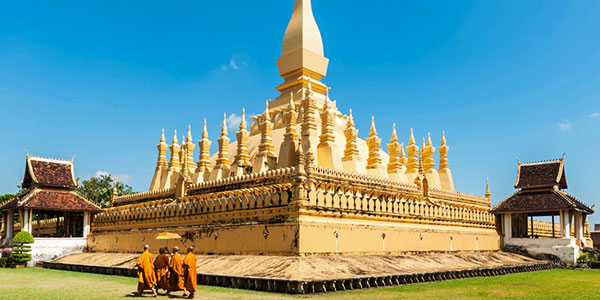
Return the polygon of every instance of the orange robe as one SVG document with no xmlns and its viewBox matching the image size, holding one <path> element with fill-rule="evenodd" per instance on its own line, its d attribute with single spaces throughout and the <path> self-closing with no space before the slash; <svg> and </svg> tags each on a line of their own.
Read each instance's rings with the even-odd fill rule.
<svg viewBox="0 0 600 300">
<path fill-rule="evenodd" d="M 138 292 L 142 293 L 145 290 L 152 289 L 156 284 L 156 280 L 152 261 L 154 256 L 148 251 L 144 251 L 137 261 L 136 266 L 137 266 L 138 280 Z"/>
<path fill-rule="evenodd" d="M 196 292 L 197 281 L 196 258 L 193 253 L 188 253 L 185 257 L 183 261 L 184 269 L 186 270 L 185 274 L 185 278 L 184 285 L 186 290 L 190 292 Z"/>
<path fill-rule="evenodd" d="M 169 291 L 178 291 L 184 289 L 184 284 L 183 263 L 181 257 L 179 253 L 175 253 L 171 258 L 169 265 Z"/>
<path fill-rule="evenodd" d="M 154 268 L 157 281 L 157 287 L 160 288 L 164 290 L 168 290 L 167 272 L 169 264 L 169 259 L 167 255 L 163 254 L 159 254 L 155 260 L 154 263 Z"/>
</svg>

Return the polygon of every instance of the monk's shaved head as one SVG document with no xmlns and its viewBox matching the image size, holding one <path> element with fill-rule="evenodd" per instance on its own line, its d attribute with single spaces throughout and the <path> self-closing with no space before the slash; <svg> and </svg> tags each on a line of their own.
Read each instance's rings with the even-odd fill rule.
<svg viewBox="0 0 600 300">
<path fill-rule="evenodd" d="M 179 250 L 178 246 L 174 246 L 173 248 L 173 252 L 178 252 Z"/>
<path fill-rule="evenodd" d="M 149 245 L 144 245 L 144 251 L 148 250 L 150 247 Z"/>
<path fill-rule="evenodd" d="M 191 246 L 187 249 L 188 253 L 189 253 L 193 252 L 194 248 L 195 247 Z"/>
</svg>

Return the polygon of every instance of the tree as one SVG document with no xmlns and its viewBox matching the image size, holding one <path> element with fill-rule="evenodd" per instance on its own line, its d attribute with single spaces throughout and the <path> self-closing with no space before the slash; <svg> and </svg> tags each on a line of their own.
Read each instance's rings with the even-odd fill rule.
<svg viewBox="0 0 600 300">
<path fill-rule="evenodd" d="M 34 240 L 33 236 L 27 231 L 21 231 L 13 238 L 12 242 L 16 244 L 21 244 L 18 246 L 13 248 L 14 254 L 11 256 L 14 262 L 18 264 L 24 264 L 31 261 L 32 257 L 30 253 L 31 251 L 31 246 L 24 244 L 33 244 Z"/>
<path fill-rule="evenodd" d="M 5 195 L 0 195 L 0 205 L 1 205 L 8 201 L 12 199 L 17 195 L 14 194 L 3 194 Z"/>
<path fill-rule="evenodd" d="M 79 186 L 75 190 L 84 197 L 93 202 L 102 208 L 110 207 L 113 189 L 113 179 L 108 175 L 101 175 L 98 177 L 92 177 L 88 180 L 81 181 Z M 121 182 L 117 182 L 117 192 L 119 196 L 134 193 L 131 186 L 129 186 Z"/>
</svg>

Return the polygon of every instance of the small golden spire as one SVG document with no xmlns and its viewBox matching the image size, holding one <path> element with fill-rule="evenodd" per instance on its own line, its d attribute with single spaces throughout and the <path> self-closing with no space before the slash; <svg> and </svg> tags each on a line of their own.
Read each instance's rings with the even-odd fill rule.
<svg viewBox="0 0 600 300">
<path fill-rule="evenodd" d="M 178 131 L 174 130 L 174 134 L 171 146 L 170 147 L 170 151 L 171 155 L 169 163 L 169 168 L 179 168 L 181 165 L 179 154 L 180 146 L 178 145 L 177 132 Z"/>
<path fill-rule="evenodd" d="M 199 151 L 199 159 L 196 163 L 197 169 L 196 167 L 196 172 L 202 172 L 204 173 L 210 171 L 211 164 L 210 159 L 210 148 L 211 142 L 208 138 L 208 133 L 207 128 L 206 117 L 204 120 L 204 124 L 202 136 L 202 139 L 198 141 Z"/>
<path fill-rule="evenodd" d="M 374 121 L 374 116 L 372 116 L 371 125 L 369 133 L 370 138 L 372 136 L 377 136 L 377 133 Z"/>
<path fill-rule="evenodd" d="M 191 130 L 191 125 L 188 124 L 188 130 L 187 137 L 185 143 L 185 157 L 184 161 L 186 165 L 188 171 L 195 171 L 195 167 L 193 159 L 194 153 L 195 145 L 193 141 Z"/>
<path fill-rule="evenodd" d="M 177 130 L 174 130 L 174 134 L 172 142 L 172 144 L 178 145 L 177 132 Z"/>
<path fill-rule="evenodd" d="M 221 132 L 221 137 L 226 136 L 227 136 L 228 133 L 227 122 L 226 114 L 224 112 L 222 125 Z"/>
<path fill-rule="evenodd" d="M 202 137 L 203 139 L 207 139 L 208 137 L 207 125 L 206 118 L 204 118 L 204 122 L 203 129 Z"/>
<path fill-rule="evenodd" d="M 192 143 L 191 125 L 189 123 L 188 125 L 187 140 L 188 143 Z"/>
<path fill-rule="evenodd" d="M 157 168 L 166 167 L 167 165 L 166 156 L 166 152 L 168 148 L 168 146 L 166 143 L 166 139 L 164 133 L 164 129 L 162 129 L 162 132 L 159 144 L 157 145 L 158 151 Z"/>
<path fill-rule="evenodd" d="M 347 128 L 352 127 L 356 126 L 355 125 L 355 124 L 353 120 L 352 110 L 350 107 L 349 112 Z"/>
<path fill-rule="evenodd" d="M 439 157 L 439 170 L 448 169 L 449 166 L 448 159 L 447 153 L 448 155 L 449 148 L 446 143 L 445 133 L 443 130 L 442 134 L 442 138 L 441 141 L 439 149 L 438 147 Z"/>
<path fill-rule="evenodd" d="M 245 108 L 242 109 L 242 114 L 241 118 L 240 125 L 239 129 L 242 130 L 246 130 L 247 128 L 245 116 Z"/>
<path fill-rule="evenodd" d="M 218 140 L 218 149 L 217 158 L 215 162 L 215 169 L 228 170 L 230 169 L 230 163 L 228 154 L 229 142 L 226 120 L 226 114 L 224 114 L 223 121 L 220 138 Z M 222 175 L 225 177 L 229 174 L 226 172 Z"/>
<path fill-rule="evenodd" d="M 270 121 L 269 103 L 269 100 L 266 101 L 264 116 L 263 114 L 263 117 L 265 118 L 266 122 L 267 120 Z"/>
<path fill-rule="evenodd" d="M 390 141 L 390 143 L 394 143 L 399 141 L 397 135 L 396 130 L 396 126 L 394 122 L 393 124 L 393 128 L 392 135 Z"/>
<path fill-rule="evenodd" d="M 486 175 L 486 188 L 485 197 L 489 200 L 491 200 L 491 195 L 489 185 L 489 179 Z"/>
<path fill-rule="evenodd" d="M 412 127 L 410 133 L 410 137 L 408 146 L 406 148 L 407 159 L 406 170 L 406 174 L 418 174 L 419 162 L 419 148 L 416 144 Z M 415 175 L 409 175 L 409 182 L 413 180 Z"/>
<path fill-rule="evenodd" d="M 365 140 L 367 144 L 368 148 L 367 168 L 367 172 L 372 175 L 375 175 L 383 177 L 385 175 L 384 166 L 382 165 L 382 161 L 380 153 L 380 147 L 381 139 L 377 136 L 377 132 L 375 126 L 374 117 L 372 117 L 370 130 L 369 137 Z"/>
<path fill-rule="evenodd" d="M 389 155 L 389 159 L 387 167 L 388 174 L 393 178 L 397 178 L 400 173 L 402 172 L 402 168 L 400 152 L 400 145 L 398 142 L 395 123 L 393 125 L 392 135 L 390 139 L 390 142 L 387 146 Z"/>
<path fill-rule="evenodd" d="M 291 90 L 290 94 L 290 98 L 289 109 L 291 110 L 295 110 L 294 98 L 294 94 Z"/>
<path fill-rule="evenodd" d="M 111 208 L 114 204 L 115 198 L 119 196 L 118 195 L 117 183 L 116 179 L 113 179 L 113 187 L 111 201 Z"/>
<path fill-rule="evenodd" d="M 430 133 L 428 133 L 427 140 L 427 144 L 426 144 L 428 147 L 433 145 L 432 144 Z"/>
<path fill-rule="evenodd" d="M 400 161 L 402 165 L 402 166 L 406 166 L 407 162 L 406 156 L 404 148 L 404 143 L 400 144 Z"/>
<path fill-rule="evenodd" d="M 441 146 L 447 145 L 446 144 L 445 132 L 443 129 L 442 133 Z"/>
</svg>

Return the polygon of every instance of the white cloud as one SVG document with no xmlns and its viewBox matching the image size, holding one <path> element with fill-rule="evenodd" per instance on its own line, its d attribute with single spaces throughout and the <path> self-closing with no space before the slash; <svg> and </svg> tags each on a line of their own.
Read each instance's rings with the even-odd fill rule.
<svg viewBox="0 0 600 300">
<path fill-rule="evenodd" d="M 234 113 L 232 114 L 231 114 L 227 117 L 226 122 L 228 129 L 237 131 L 239 127 L 241 120 L 241 115 L 238 115 Z M 247 126 L 251 126 L 253 118 L 257 115 L 255 114 L 246 114 L 246 118 Z"/>
<path fill-rule="evenodd" d="M 597 113 L 592 113 L 590 116 L 590 118 L 595 118 L 600 117 L 600 112 L 595 112 Z"/>
<path fill-rule="evenodd" d="M 234 113 L 228 116 L 226 121 L 227 123 L 227 127 L 231 129 L 235 128 L 236 130 L 239 126 L 241 121 L 241 116 L 238 115 Z"/>
<path fill-rule="evenodd" d="M 558 126 L 561 131 L 567 131 L 571 129 L 571 123 L 559 123 Z"/>
<path fill-rule="evenodd" d="M 228 64 L 224 65 L 223 65 L 219 68 L 223 71 L 228 71 L 230 70 L 239 71 L 241 67 L 243 67 L 247 66 L 247 63 L 243 61 L 241 63 L 237 61 L 233 58 L 231 58 Z"/>
<path fill-rule="evenodd" d="M 94 177 L 106 176 L 110 176 L 110 173 L 103 171 L 99 170 L 95 173 Z"/>
<path fill-rule="evenodd" d="M 99 170 L 95 173 L 94 177 L 106 176 L 110 176 L 120 182 L 127 183 L 131 183 L 132 179 L 132 176 L 128 174 L 111 174 L 108 172 L 100 170 Z"/>
<path fill-rule="evenodd" d="M 234 59 L 232 59 L 234 58 L 230 59 L 229 67 L 230 67 L 234 70 L 239 70 L 239 68 L 236 63 Z"/>
</svg>

